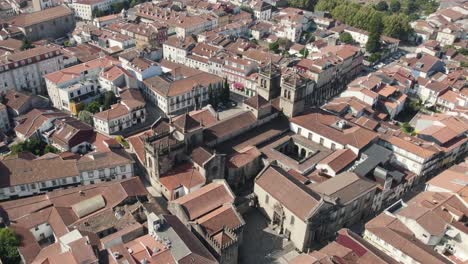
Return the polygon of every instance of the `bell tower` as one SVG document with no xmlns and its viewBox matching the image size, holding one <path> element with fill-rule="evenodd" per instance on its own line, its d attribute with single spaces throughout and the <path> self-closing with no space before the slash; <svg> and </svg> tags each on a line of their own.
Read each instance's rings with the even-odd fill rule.
<svg viewBox="0 0 468 264">
<path fill-rule="evenodd" d="M 300 113 L 304 111 L 305 107 L 305 99 L 306 89 L 307 85 L 306 80 L 296 73 L 292 72 L 281 77 L 281 86 L 280 103 L 280 107 L 285 115 L 289 117 L 293 117 Z"/>
<path fill-rule="evenodd" d="M 279 96 L 280 90 L 280 82 L 281 76 L 280 72 L 277 67 L 270 63 L 265 66 L 260 68 L 258 75 L 257 84 L 257 93 L 268 101 Z"/>
</svg>

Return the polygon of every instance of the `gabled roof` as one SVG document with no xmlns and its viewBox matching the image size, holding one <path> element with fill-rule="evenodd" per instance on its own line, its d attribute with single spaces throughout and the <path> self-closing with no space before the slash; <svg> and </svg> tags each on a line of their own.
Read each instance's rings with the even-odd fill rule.
<svg viewBox="0 0 468 264">
<path fill-rule="evenodd" d="M 269 104 L 269 103 L 266 99 L 261 96 L 257 94 L 257 95 L 251 97 L 245 100 L 244 101 L 243 103 L 258 110 L 259 109 Z"/>
<path fill-rule="evenodd" d="M 201 124 L 187 113 L 186 113 L 179 116 L 174 119 L 173 124 L 183 132 L 188 132 L 194 129 L 201 127 Z"/>
<path fill-rule="evenodd" d="M 173 203 L 180 204 L 186 212 L 189 219 L 192 220 L 196 219 L 220 207 L 224 204 L 234 202 L 234 196 L 225 184 L 221 183 L 211 183 L 199 189 L 173 201 Z"/>
<path fill-rule="evenodd" d="M 306 114 L 294 117 L 290 119 L 291 122 L 320 135 L 321 136 L 344 145 L 349 145 L 359 149 L 361 149 L 378 137 L 376 133 L 367 129 L 366 129 L 350 123 L 348 128 L 340 129 L 333 127 L 335 123 L 341 120 L 341 119 L 333 115 L 326 113 L 314 112 L 312 113 Z"/>
<path fill-rule="evenodd" d="M 304 185 L 295 178 L 279 167 L 274 165 L 270 165 L 259 174 L 255 180 L 255 184 L 261 188 L 276 200 L 283 206 L 293 213 L 303 221 L 306 221 L 320 205 L 321 199 L 320 195 Z"/>
</svg>

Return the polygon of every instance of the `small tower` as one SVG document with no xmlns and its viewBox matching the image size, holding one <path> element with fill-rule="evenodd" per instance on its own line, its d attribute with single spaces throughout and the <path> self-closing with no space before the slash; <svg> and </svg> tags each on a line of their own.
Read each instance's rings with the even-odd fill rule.
<svg viewBox="0 0 468 264">
<path fill-rule="evenodd" d="M 307 84 L 306 80 L 301 77 L 296 73 L 292 72 L 282 76 L 281 81 L 280 107 L 285 115 L 289 117 L 293 117 L 300 113 L 304 111 L 305 105 L 305 97 Z"/>
<path fill-rule="evenodd" d="M 279 96 L 280 90 L 281 90 L 280 86 L 281 76 L 279 71 L 277 67 L 275 67 L 271 62 L 264 67 L 260 68 L 257 81 L 257 93 L 268 101 Z"/>
</svg>

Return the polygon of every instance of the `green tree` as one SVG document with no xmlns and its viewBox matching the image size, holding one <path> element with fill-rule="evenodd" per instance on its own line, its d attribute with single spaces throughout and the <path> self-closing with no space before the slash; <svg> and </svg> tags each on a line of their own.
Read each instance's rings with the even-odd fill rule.
<svg viewBox="0 0 468 264">
<path fill-rule="evenodd" d="M 95 7 L 92 12 L 92 16 L 96 18 L 97 17 L 101 17 L 107 15 L 107 13 L 99 9 L 100 8 Z"/>
<path fill-rule="evenodd" d="M 279 52 L 279 46 L 278 41 L 276 41 L 269 44 L 269 50 L 274 52 L 277 53 Z"/>
<path fill-rule="evenodd" d="M 139 4 L 138 0 L 132 0 L 130 3 L 130 7 L 133 7 Z"/>
<path fill-rule="evenodd" d="M 279 38 L 277 41 L 277 42 L 279 46 L 280 47 L 284 50 L 290 49 L 289 48 L 292 44 L 292 43 L 289 39 L 285 38 Z"/>
<path fill-rule="evenodd" d="M 404 14 L 392 14 L 394 15 L 384 17 L 383 22 L 383 29 L 384 27 L 383 33 L 384 35 L 399 39 L 406 40 L 412 31 L 412 29 L 409 24 L 410 20 L 408 16 Z"/>
<path fill-rule="evenodd" d="M 223 85 L 221 89 L 220 96 L 220 100 L 224 103 L 228 103 L 230 98 L 230 91 L 229 84 L 227 80 L 228 79 L 224 79 L 224 81 Z"/>
<path fill-rule="evenodd" d="M 91 126 L 93 126 L 93 114 L 91 112 L 84 110 L 83 110 L 79 112 L 78 116 L 79 120 L 80 120 L 90 125 Z"/>
<path fill-rule="evenodd" d="M 243 4 L 240 8 L 241 10 L 251 14 L 254 14 L 254 12 L 252 8 L 248 6 L 244 5 Z"/>
<path fill-rule="evenodd" d="M 20 256 L 18 251 L 18 247 L 20 244 L 20 242 L 18 238 L 12 229 L 8 228 L 0 228 L 0 258 L 3 263 L 13 264 L 20 263 L 21 261 Z"/>
<path fill-rule="evenodd" d="M 343 43 L 348 44 L 352 44 L 354 41 L 350 33 L 346 32 L 342 32 L 339 37 L 339 40 Z"/>
<path fill-rule="evenodd" d="M 333 10 L 338 4 L 339 3 L 335 0 L 319 0 L 315 6 L 315 11 L 329 11 L 329 12 Z"/>
<path fill-rule="evenodd" d="M 23 142 L 20 142 L 11 146 L 10 148 L 12 156 L 22 152 L 30 152 L 34 154 L 39 156 L 50 152 L 54 153 L 58 153 L 59 151 L 55 147 L 48 145 L 44 142 L 40 140 L 35 138 L 31 138 Z"/>
<path fill-rule="evenodd" d="M 304 48 L 302 49 L 301 49 L 299 53 L 301 54 L 303 58 L 306 58 L 309 54 L 309 53 L 308 49 Z"/>
<path fill-rule="evenodd" d="M 390 11 L 395 13 L 399 12 L 401 8 L 401 4 L 399 0 L 392 0 L 390 3 Z"/>
<path fill-rule="evenodd" d="M 26 38 L 25 37 L 22 41 L 22 44 L 20 49 L 23 50 L 25 50 L 30 49 L 36 47 Z"/>
<path fill-rule="evenodd" d="M 97 101 L 95 100 L 91 102 L 86 105 L 85 110 L 94 114 L 98 112 L 100 112 L 100 103 Z"/>
<path fill-rule="evenodd" d="M 410 15 L 414 14 L 418 11 L 418 7 L 416 1 L 414 0 L 404 0 L 403 5 L 403 9 L 405 14 L 409 16 Z"/>
<path fill-rule="evenodd" d="M 316 3 L 316 0 L 288 0 L 288 6 L 297 8 L 306 10 L 311 11 L 313 10 Z"/>
<path fill-rule="evenodd" d="M 378 11 L 387 11 L 389 7 L 386 1 L 382 1 L 378 2 L 375 6 L 375 9 Z"/>
<path fill-rule="evenodd" d="M 215 96 L 216 96 L 214 92 L 213 88 L 211 84 L 209 84 L 208 89 L 208 100 L 209 104 L 213 106 L 216 110 L 217 107 L 217 104 Z"/>
<path fill-rule="evenodd" d="M 383 24 L 382 23 L 382 18 L 379 16 L 374 16 L 371 21 L 370 24 L 371 31 L 369 32 L 369 36 L 368 40 L 366 44 L 366 50 L 370 53 L 374 53 L 379 51 L 380 49 L 380 43 L 381 45 L 380 39 L 381 37 Z"/>
<path fill-rule="evenodd" d="M 113 104 L 117 103 L 117 98 L 114 92 L 112 91 L 106 91 L 103 96 L 103 100 L 102 105 L 103 103 L 103 108 L 106 110 L 110 108 Z"/>
</svg>

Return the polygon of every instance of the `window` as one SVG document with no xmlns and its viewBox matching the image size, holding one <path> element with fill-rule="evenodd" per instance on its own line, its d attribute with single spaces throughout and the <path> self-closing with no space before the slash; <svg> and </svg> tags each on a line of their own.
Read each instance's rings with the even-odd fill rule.
<svg viewBox="0 0 468 264">
<path fill-rule="evenodd" d="M 297 134 L 299 134 L 300 135 L 302 131 L 302 127 L 301 129 L 299 126 Z"/>
<path fill-rule="evenodd" d="M 320 145 L 323 145 L 324 143 L 324 138 L 320 138 Z"/>
<path fill-rule="evenodd" d="M 57 184 L 56 180 L 52 180 L 52 185 L 54 186 L 58 185 Z"/>
<path fill-rule="evenodd" d="M 36 189 L 36 186 L 33 182 L 30 186 L 32 190 L 33 188 L 33 190 Z"/>
<path fill-rule="evenodd" d="M 76 183 L 77 181 L 77 177 L 75 176 L 74 175 L 72 179 L 74 180 L 72 181 Z"/>
<path fill-rule="evenodd" d="M 265 203 L 268 204 L 269 202 L 269 197 L 267 194 L 265 197 Z"/>
<path fill-rule="evenodd" d="M 309 132 L 308 135 L 308 139 L 311 140 L 312 140 L 312 135 L 313 137 L 312 133 Z"/>
<path fill-rule="evenodd" d="M 104 171 L 102 168 L 100 171 L 99 169 L 99 177 L 104 177 L 105 176 Z"/>
<path fill-rule="evenodd" d="M 332 143 L 331 146 L 331 150 L 333 150 L 333 152 L 336 148 L 336 147 L 335 143 Z"/>
<path fill-rule="evenodd" d="M 46 183 L 45 182 L 41 182 L 41 187 L 44 188 L 46 187 Z"/>
<path fill-rule="evenodd" d="M 120 166 L 120 172 L 126 172 L 126 166 Z"/>
<path fill-rule="evenodd" d="M 94 171 L 88 171 L 88 176 L 89 178 L 93 178 L 94 176 Z"/>
<path fill-rule="evenodd" d="M 294 225 L 295 220 L 294 216 L 291 216 L 290 223 L 290 225 Z"/>
<path fill-rule="evenodd" d="M 110 174 L 115 174 L 115 168 L 110 168 Z"/>
<path fill-rule="evenodd" d="M 10 187 L 9 189 L 10 193 L 14 193 L 15 191 L 15 187 Z"/>
<path fill-rule="evenodd" d="M 62 184 L 67 184 L 67 180 L 65 178 L 61 180 Z"/>
</svg>

